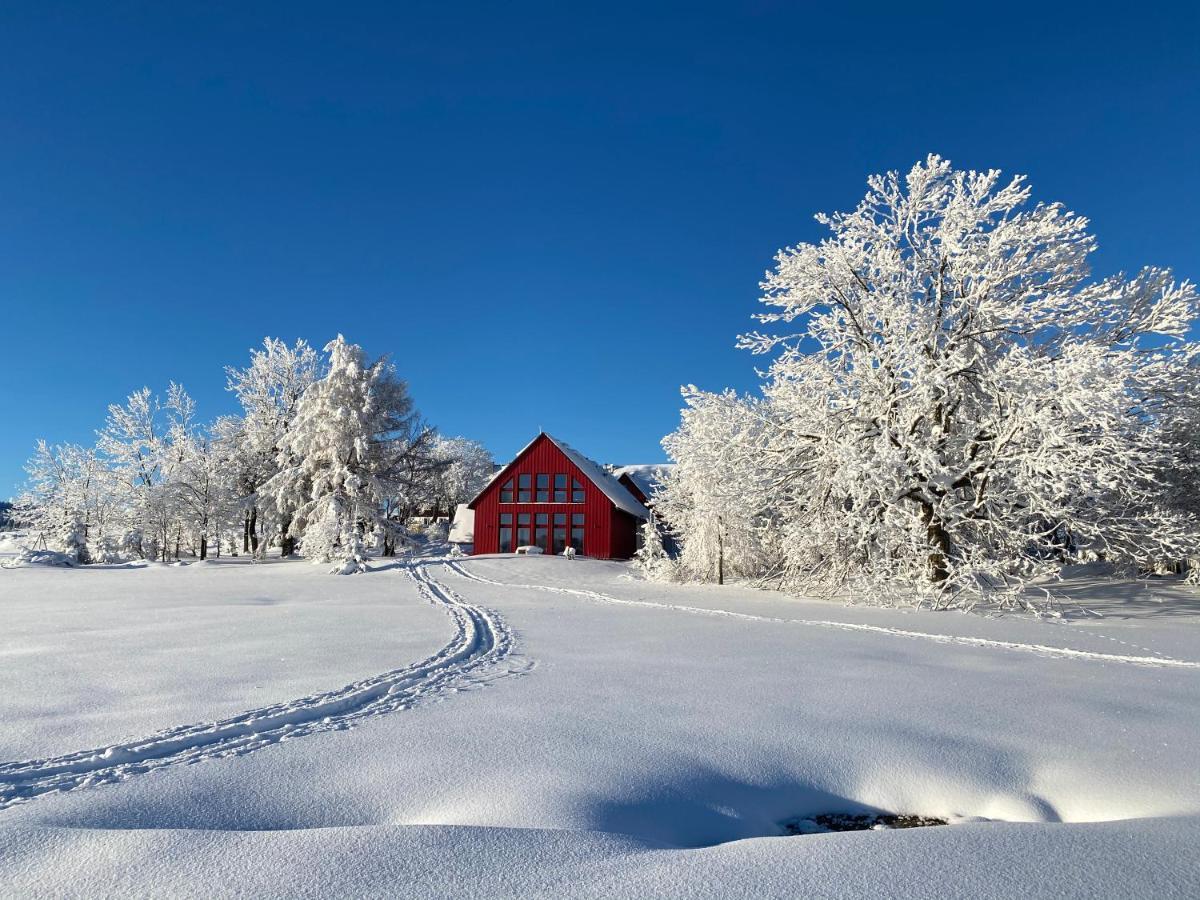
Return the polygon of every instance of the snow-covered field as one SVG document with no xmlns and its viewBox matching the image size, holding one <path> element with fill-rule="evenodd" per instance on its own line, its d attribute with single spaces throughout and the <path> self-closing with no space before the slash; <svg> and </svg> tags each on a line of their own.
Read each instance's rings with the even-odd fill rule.
<svg viewBox="0 0 1200 900">
<path fill-rule="evenodd" d="M 0 569 L 0 893 L 9 896 L 613 896 L 1196 897 L 1200 886 L 1200 596 L 1174 584 L 1114 583 L 1078 575 L 1069 590 L 1104 617 L 1079 613 L 1055 621 L 849 607 L 740 588 L 651 585 L 632 579 L 623 564 L 541 557 L 488 557 L 382 565 L 364 576 L 337 578 L 301 561 L 74 569 Z M 950 818 L 948 827 L 782 837 L 781 823 L 796 816 L 875 809 Z"/>
</svg>

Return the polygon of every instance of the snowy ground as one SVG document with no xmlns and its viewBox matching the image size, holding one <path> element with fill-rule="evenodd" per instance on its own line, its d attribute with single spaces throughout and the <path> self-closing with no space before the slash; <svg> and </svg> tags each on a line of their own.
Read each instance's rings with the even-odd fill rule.
<svg viewBox="0 0 1200 900">
<path fill-rule="evenodd" d="M 0 570 L 0 787 L 0 895 L 618 896 L 1195 897 L 1200 889 L 1200 597 L 1175 585 L 1121 584 L 1078 575 L 1070 589 L 1104 618 L 1078 612 L 1060 621 L 845 607 L 740 588 L 657 586 L 631 580 L 624 565 L 578 560 L 497 557 L 382 567 L 367 575 L 338 579 L 302 562 L 73 570 Z M 951 817 L 949 827 L 780 837 L 783 819 L 857 809 Z"/>
</svg>

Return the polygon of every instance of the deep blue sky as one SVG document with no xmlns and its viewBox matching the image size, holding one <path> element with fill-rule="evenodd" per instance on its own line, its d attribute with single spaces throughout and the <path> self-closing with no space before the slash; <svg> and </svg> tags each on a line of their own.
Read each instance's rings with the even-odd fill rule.
<svg viewBox="0 0 1200 900">
<path fill-rule="evenodd" d="M 504 460 L 543 427 L 605 462 L 661 460 L 658 440 L 677 423 L 680 383 L 752 388 L 754 359 L 732 346 L 756 309 L 757 283 L 777 247 L 820 237 L 812 212 L 852 207 L 869 172 L 907 167 L 932 150 L 963 166 L 1029 173 L 1038 198 L 1060 200 L 1094 219 L 1100 271 L 1156 263 L 1199 278 L 1200 17 L 1192 4 L 1065 5 L 692 3 L 676 4 L 227 4 L 111 3 L 96 5 L 4 4 L 0 30 L 0 497 L 19 481 L 34 440 L 90 441 L 109 404 L 141 386 L 183 381 L 207 418 L 233 409 L 221 374 L 269 334 L 321 345 L 339 331 L 374 354 L 391 353 L 427 417 L 446 432 L 479 438 Z"/>
</svg>

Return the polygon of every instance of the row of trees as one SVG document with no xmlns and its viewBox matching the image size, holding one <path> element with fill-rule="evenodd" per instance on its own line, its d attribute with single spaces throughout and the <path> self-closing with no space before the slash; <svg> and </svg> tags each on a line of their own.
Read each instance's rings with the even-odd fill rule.
<svg viewBox="0 0 1200 900">
<path fill-rule="evenodd" d="M 51 545 L 81 562 L 139 557 L 164 560 L 187 553 L 203 559 L 213 552 L 264 554 L 270 545 L 290 556 L 299 546 L 305 556 L 347 572 L 361 570 L 369 543 L 393 555 L 415 513 L 444 515 L 481 488 L 493 471 L 489 453 L 475 441 L 442 437 L 420 418 L 406 385 L 386 358 L 373 362 L 340 335 L 319 354 L 302 340 L 292 346 L 268 337 L 245 368 L 227 368 L 227 387 L 239 400 L 243 412 L 205 424 L 196 420 L 194 402 L 182 387 L 172 382 L 164 399 L 143 388 L 121 405 L 112 405 L 94 447 L 40 443 L 28 466 L 29 489 L 18 504 L 24 519 Z"/>
<path fill-rule="evenodd" d="M 1065 562 L 1099 558 L 1145 568 L 1197 555 L 1200 536 L 1200 346 L 1189 334 L 1199 313 L 1195 287 L 1158 268 L 1093 281 L 1086 261 L 1096 246 L 1085 219 L 1056 204 L 1029 205 L 1030 191 L 1020 176 L 1003 185 L 998 172 L 955 172 L 948 162 L 932 155 L 903 178 L 896 173 L 870 178 L 867 196 L 852 212 L 817 217 L 832 235 L 780 251 L 762 286 L 769 311 L 757 317 L 771 332 L 744 335 L 740 345 L 772 357 L 760 395 L 749 397 L 686 388 L 681 426 L 663 442 L 676 464 L 656 505 L 683 547 L 676 574 L 702 580 L 728 572 L 788 585 L 865 586 L 873 596 L 888 596 L 894 588 L 947 606 L 992 590 L 1014 603 L 1030 579 L 1058 571 Z"/>
</svg>

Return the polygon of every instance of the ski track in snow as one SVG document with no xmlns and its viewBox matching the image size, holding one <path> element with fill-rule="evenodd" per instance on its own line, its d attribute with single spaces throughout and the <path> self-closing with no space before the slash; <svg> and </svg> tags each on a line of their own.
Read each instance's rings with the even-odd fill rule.
<svg viewBox="0 0 1200 900">
<path fill-rule="evenodd" d="M 413 562 L 403 567 L 425 600 L 444 609 L 455 624 L 455 635 L 440 651 L 418 663 L 358 681 L 339 689 L 252 710 L 215 722 L 178 726 L 141 739 L 49 758 L 0 763 L 0 809 L 49 793 L 67 792 L 97 784 L 118 782 L 159 768 L 245 754 L 306 734 L 347 729 L 359 720 L 399 710 L 507 675 L 527 671 L 531 663 L 511 657 L 515 638 L 507 623 L 493 611 L 469 603 L 450 588 L 430 576 L 426 568 L 433 563 Z"/>
<path fill-rule="evenodd" d="M 1177 659 L 1163 655 L 1139 656 L 1105 653 L 1044 645 L 1002 641 L 974 637 L 922 632 L 889 627 L 824 620 L 776 618 L 718 609 L 618 598 L 595 591 L 540 585 L 506 583 L 487 578 L 466 570 L 459 562 L 448 562 L 446 567 L 468 580 L 497 587 L 538 590 L 581 597 L 600 602 L 680 612 L 691 614 L 779 624 L 797 625 L 855 632 L 862 632 L 942 643 L 1029 653 L 1047 657 L 1117 663 L 1147 667 L 1189 669 L 1200 669 L 1200 662 Z"/>
</svg>

